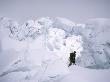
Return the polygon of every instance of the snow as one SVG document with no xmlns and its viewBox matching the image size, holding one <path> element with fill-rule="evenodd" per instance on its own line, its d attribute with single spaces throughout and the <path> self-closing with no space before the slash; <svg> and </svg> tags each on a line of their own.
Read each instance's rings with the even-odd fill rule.
<svg viewBox="0 0 110 82">
<path fill-rule="evenodd" d="M 110 39 L 108 35 L 109 35 L 110 31 L 110 19 L 93 19 L 89 21 L 85 24 L 77 24 L 72 22 L 67 19 L 59 17 L 55 18 L 45 17 L 46 18 L 41 18 L 34 20 L 30 20 L 26 22 L 22 25 L 19 25 L 17 22 L 7 18 L 3 18 L 0 22 L 0 71 L 0 82 L 68 82 L 66 81 L 71 82 L 75 81 L 82 82 L 82 81 L 87 82 L 97 82 L 95 81 L 104 82 L 109 82 L 110 80 L 108 76 L 110 75 L 110 69 L 108 69 L 110 66 Z M 74 52 L 72 51 L 76 51 L 77 55 L 76 56 L 76 64 L 77 65 L 68 67 L 69 62 L 68 60 L 70 52 Z"/>
<path fill-rule="evenodd" d="M 59 17 L 55 17 L 60 21 L 62 21 L 60 22 L 69 26 L 76 26 L 74 25 L 76 24 L 71 21 L 65 18 Z"/>
<path fill-rule="evenodd" d="M 57 82 L 74 82 L 72 81 L 77 82 L 109 82 L 110 80 L 109 75 L 110 77 L 110 70 L 103 70 L 89 69 L 76 66 L 72 66 L 70 69 L 72 72 L 69 74 L 59 79 Z"/>
<path fill-rule="evenodd" d="M 3 51 L 14 50 L 18 52 L 21 51 L 27 47 L 26 44 L 27 43 L 22 42 L 17 41 L 19 40 L 14 40 L 6 37 L 2 39 L 1 42 L 1 46 Z M 12 44 L 13 44 L 13 45 L 12 46 Z"/>
<path fill-rule="evenodd" d="M 7 76 L 6 76 L 1 79 L 0 80 L 2 82 L 2 81 L 5 82 L 14 82 L 18 80 L 22 82 L 42 82 L 46 81 L 47 82 L 72 82 L 74 81 L 77 82 L 75 81 L 80 82 L 109 82 L 110 80 L 109 75 L 110 77 L 110 70 L 104 69 L 106 70 L 100 70 L 92 69 L 82 68 L 78 66 L 71 66 L 71 68 L 69 68 L 70 72 L 71 73 L 67 73 L 65 76 L 64 74 L 61 78 L 60 76 L 56 74 L 58 71 L 54 69 L 57 69 L 55 68 L 54 67 L 54 66 L 50 64 L 50 66 L 48 66 L 47 71 L 42 75 L 38 77 L 35 77 L 31 79 L 23 80 L 23 77 L 24 79 L 27 73 L 17 72 L 19 73 L 12 73 Z M 49 79 L 45 76 L 49 76 L 50 77 L 51 75 L 51 79 Z M 55 75 L 57 76 L 53 76 L 53 74 L 55 72 Z M 49 72 L 49 69 L 53 69 L 51 70 Z M 40 80 L 38 81 L 38 78 L 40 78 Z M 16 79 L 16 80 L 14 79 L 15 77 Z M 55 70 L 56 71 L 52 71 L 54 70 Z M 60 68 L 62 69 L 64 68 Z M 65 70 L 61 70 L 63 71 Z"/>
</svg>

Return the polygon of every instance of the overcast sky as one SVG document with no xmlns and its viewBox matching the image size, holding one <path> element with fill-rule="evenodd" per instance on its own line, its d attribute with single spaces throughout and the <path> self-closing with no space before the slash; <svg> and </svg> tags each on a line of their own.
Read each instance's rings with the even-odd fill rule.
<svg viewBox="0 0 110 82">
<path fill-rule="evenodd" d="M 21 23 L 22 21 L 22 23 L 27 20 L 30 19 L 36 19 L 38 17 L 43 17 L 47 16 L 52 17 L 60 16 L 61 17 L 65 17 L 71 20 L 79 23 L 83 23 L 89 19 L 94 18 L 110 18 L 110 0 L 0 0 L 0 16 L 5 16 L 13 19 L 16 20 Z"/>
</svg>

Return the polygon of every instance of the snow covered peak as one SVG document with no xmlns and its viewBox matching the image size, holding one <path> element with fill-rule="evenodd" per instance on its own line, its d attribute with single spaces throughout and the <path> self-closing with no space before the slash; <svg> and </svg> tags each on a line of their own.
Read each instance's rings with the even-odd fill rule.
<svg viewBox="0 0 110 82">
<path fill-rule="evenodd" d="M 4 70 L 0 76 L 1 77 L 5 79 L 3 76 L 10 77 L 11 79 L 7 81 L 7 79 L 4 81 L 11 82 L 16 82 L 20 81 L 21 82 L 28 82 L 26 81 L 33 82 L 44 82 L 62 81 L 58 79 L 67 74 L 70 72 L 71 68 L 74 69 L 74 73 L 80 72 L 79 75 L 80 75 L 81 71 L 86 72 L 91 70 L 87 69 L 88 68 L 99 69 L 103 69 L 110 68 L 110 36 L 109 38 L 110 32 L 110 19 L 93 19 L 89 21 L 85 24 L 77 24 L 72 22 L 67 19 L 58 17 L 54 18 L 44 17 L 34 20 L 30 20 L 26 21 L 23 25 L 19 25 L 17 22 L 7 18 L 1 18 L 0 23 L 0 55 L 4 57 L 1 57 L 0 62 L 2 62 L 3 58 L 5 59 L 4 62 L 8 62 L 8 67 Z M 74 51 L 76 51 L 76 65 L 79 65 L 77 66 L 72 66 L 68 67 L 70 54 L 70 53 Z M 13 57 L 16 56 L 16 58 L 12 58 L 15 60 L 13 61 L 9 62 L 9 57 Z M 83 68 L 82 67 L 86 67 L 86 70 Z M 93 70 L 90 72 L 93 73 Z M 0 67 L 0 71 L 1 73 L 1 69 Z M 73 76 L 70 77 L 73 78 Z M 104 76 L 102 73 L 101 74 Z"/>
<path fill-rule="evenodd" d="M 1 33 L 0 37 L 2 37 L 2 35 L 6 36 L 12 40 L 17 40 L 23 42 L 27 42 L 27 44 L 29 40 L 31 40 L 29 44 L 31 44 L 37 40 L 40 38 L 38 37 L 43 37 L 44 42 L 45 46 L 49 51 L 56 52 L 58 56 L 63 58 L 64 57 L 68 62 L 69 54 L 70 52 L 76 50 L 77 54 L 77 58 L 76 60 L 77 64 L 84 67 L 103 68 L 109 68 L 109 61 L 110 63 L 109 54 L 110 53 L 109 51 L 110 37 L 108 36 L 110 32 L 110 19 L 100 18 L 102 19 L 93 19 L 89 20 L 86 24 L 78 24 L 71 21 L 65 18 L 58 17 L 54 18 L 46 17 L 42 17 L 44 18 L 38 18 L 40 19 L 26 21 L 23 25 L 19 25 L 17 22 L 7 18 L 2 18 L 0 23 L 1 27 Z M 1 39 L 2 41 L 0 42 L 3 42 L 3 39 Z M 5 40 L 4 42 L 6 42 Z M 102 64 L 103 62 L 103 66 Z M 6 38 L 5 39 L 6 41 Z"/>
</svg>

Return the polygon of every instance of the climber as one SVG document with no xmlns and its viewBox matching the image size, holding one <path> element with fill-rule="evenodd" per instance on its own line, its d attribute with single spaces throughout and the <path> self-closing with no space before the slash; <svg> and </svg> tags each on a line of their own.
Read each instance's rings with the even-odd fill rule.
<svg viewBox="0 0 110 82">
<path fill-rule="evenodd" d="M 69 60 L 70 62 L 68 67 L 72 65 L 72 64 L 75 65 L 77 65 L 75 63 L 76 51 L 75 51 L 71 53 L 70 54 Z"/>
</svg>

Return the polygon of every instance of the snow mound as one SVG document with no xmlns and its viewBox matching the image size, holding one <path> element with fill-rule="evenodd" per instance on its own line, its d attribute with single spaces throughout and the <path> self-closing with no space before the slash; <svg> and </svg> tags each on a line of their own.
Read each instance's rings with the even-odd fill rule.
<svg viewBox="0 0 110 82">
<path fill-rule="evenodd" d="M 84 50 L 82 53 L 82 57 L 83 65 L 86 64 L 84 65 L 90 68 L 109 68 L 110 66 L 110 52 L 108 50 L 110 49 L 109 45 L 110 41 L 110 37 L 108 36 L 110 33 L 110 19 L 101 18 L 97 19 L 99 18 L 95 19 L 92 19 L 87 22 L 84 29 L 79 33 L 83 36 L 83 42 L 84 42 L 83 46 Z M 89 62 L 86 62 L 87 61 Z"/>
<path fill-rule="evenodd" d="M 110 19 L 94 19 L 90 20 L 85 24 L 77 24 L 72 22 L 67 19 L 58 17 L 57 18 L 53 18 L 45 17 L 46 18 L 41 18 L 34 20 L 30 20 L 24 23 L 23 25 L 19 25 L 17 22 L 7 18 L 1 18 L 0 23 L 0 54 L 2 54 L 6 52 L 13 52 L 10 54 L 15 55 L 17 55 L 17 58 L 16 58 L 10 62 L 9 63 L 8 67 L 2 69 L 4 69 L 4 70 L 0 76 L 1 77 L 12 74 L 22 73 L 23 75 L 18 81 L 22 82 L 29 81 L 41 82 L 44 81 L 51 81 L 56 80 L 72 71 L 68 68 L 68 66 L 69 60 L 68 60 L 70 52 L 76 51 L 77 55 L 76 56 L 76 65 L 88 68 L 101 69 L 106 69 L 110 67 L 110 37 L 108 36 L 110 32 Z"/>
</svg>

